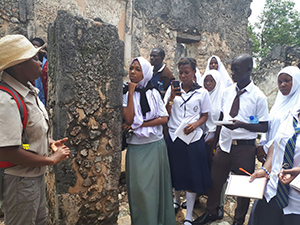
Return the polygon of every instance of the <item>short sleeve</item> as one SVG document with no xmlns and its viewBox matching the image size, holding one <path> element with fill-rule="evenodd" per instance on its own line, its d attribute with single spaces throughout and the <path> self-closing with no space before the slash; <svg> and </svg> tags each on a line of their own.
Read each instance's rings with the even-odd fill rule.
<svg viewBox="0 0 300 225">
<path fill-rule="evenodd" d="M 201 104 L 201 113 L 206 113 L 211 111 L 211 106 L 209 94 L 207 90 L 205 89 L 203 89 Z"/>
<path fill-rule="evenodd" d="M 158 108 L 159 114 L 160 117 L 166 116 L 170 116 L 168 114 L 164 103 L 159 92 L 155 89 L 155 97 L 158 101 L 157 100 L 159 108 L 159 110 Z"/>
<path fill-rule="evenodd" d="M 20 113 L 17 104 L 13 98 L 8 94 L 6 92 L 0 91 L 0 147 L 14 146 L 18 146 L 21 145 L 22 139 L 23 126 L 21 120 Z"/>
<path fill-rule="evenodd" d="M 164 105 L 166 105 L 171 94 L 171 86 L 169 86 L 165 94 L 164 99 Z"/>
<path fill-rule="evenodd" d="M 268 107 L 267 100 L 268 99 L 264 96 L 258 98 L 257 107 L 257 117 L 260 122 L 265 122 L 269 120 Z"/>
<path fill-rule="evenodd" d="M 125 94 L 123 94 L 123 107 L 127 107 L 128 96 L 128 92 Z"/>
</svg>

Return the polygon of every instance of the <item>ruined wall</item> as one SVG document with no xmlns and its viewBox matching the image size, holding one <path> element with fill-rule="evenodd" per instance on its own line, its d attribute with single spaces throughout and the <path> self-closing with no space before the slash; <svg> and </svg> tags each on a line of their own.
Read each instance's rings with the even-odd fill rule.
<svg viewBox="0 0 300 225">
<path fill-rule="evenodd" d="M 124 40 L 125 12 L 126 4 L 126 0 L 109 0 L 111 1 L 103 0 L 51 0 L 47 1 L 43 0 L 35 0 L 35 14 L 36 36 L 42 37 L 46 39 L 47 35 L 47 28 L 49 23 L 55 21 L 57 10 L 64 10 L 74 15 L 80 15 L 86 18 L 94 19 L 99 18 L 105 22 L 113 25 L 118 27 L 119 36 L 121 40 Z"/>
<path fill-rule="evenodd" d="M 48 191 L 51 224 L 115 224 L 118 213 L 118 185 L 120 174 L 120 165 L 121 159 L 120 148 L 122 116 L 121 112 L 123 59 L 123 44 L 119 39 L 116 27 L 111 25 L 80 17 L 75 17 L 64 11 L 58 11 L 57 17 L 54 23 L 49 26 L 48 34 L 49 62 L 49 98 L 50 116 L 52 120 L 53 138 L 58 139 L 67 136 L 69 139 L 67 145 L 71 148 L 72 157 L 60 164 L 54 167 L 55 176 L 50 170 Z M 56 184 L 52 183 L 54 176 Z"/>
<path fill-rule="evenodd" d="M 61 9 L 65 10 L 74 15 L 81 15 L 90 19 L 100 18 L 105 22 L 109 23 L 118 27 L 119 38 L 125 42 L 125 61 L 124 68 L 128 68 L 132 58 L 141 55 L 149 59 L 150 51 L 155 47 L 161 47 L 165 49 L 166 53 L 166 62 L 171 69 L 176 68 L 176 64 L 180 57 L 189 55 L 196 58 L 201 72 L 204 72 L 207 60 L 212 54 L 218 55 L 222 60 L 228 69 L 233 58 L 237 55 L 243 53 L 251 53 L 251 44 L 248 39 L 247 29 L 248 19 L 251 13 L 250 6 L 251 0 L 158 0 L 113 0 L 109 1 L 103 0 L 54 0 L 50 1 L 38 0 L 2 0 L 0 6 L 5 5 L 4 9 L 5 13 L 1 10 L 0 29 L 0 36 L 9 33 L 21 33 L 30 38 L 36 36 L 47 39 L 47 27 L 49 22 L 53 22 L 56 16 L 57 10 Z M 20 20 L 18 16 L 18 9 L 17 5 L 27 5 L 26 9 L 28 13 L 26 22 Z M 6 11 L 13 11 L 7 15 Z"/>
<path fill-rule="evenodd" d="M 7 34 L 22 34 L 30 39 L 34 37 L 40 37 L 45 40 L 47 40 L 47 32 L 48 24 L 54 21 L 58 10 L 65 10 L 74 15 L 80 15 L 84 17 L 93 19 L 96 18 L 100 18 L 105 22 L 109 23 L 118 27 L 119 37 L 123 40 L 124 36 L 126 0 L 112 0 L 108 1 L 104 0 L 49 0 L 0 0 L 0 37 L 1 37 Z"/>
<path fill-rule="evenodd" d="M 205 0 L 201 1 L 189 0 L 166 0 L 162 1 L 152 0 L 145 1 L 141 0 L 135 0 L 132 21 L 132 56 L 142 55 L 148 59 L 151 49 L 158 46 L 164 48 L 166 52 L 166 60 L 169 67 L 174 68 L 180 57 L 189 55 L 196 58 L 198 62 L 198 67 L 202 73 L 205 69 L 207 60 L 213 53 L 219 56 L 227 67 L 228 67 L 234 57 L 242 53 L 251 53 L 251 45 L 248 39 L 247 29 L 248 19 L 251 13 L 250 6 L 251 0 Z"/>
<path fill-rule="evenodd" d="M 30 38 L 35 37 L 34 14 L 34 0 L 0 0 L 0 37 L 9 34 L 22 34 Z"/>
<path fill-rule="evenodd" d="M 261 60 L 258 70 L 253 72 L 253 80 L 258 87 L 265 93 L 268 99 L 269 110 L 274 103 L 278 89 L 277 86 L 277 75 L 282 68 L 286 66 L 297 66 L 300 62 L 300 47 L 295 46 L 279 45 L 279 44 L 274 46 L 268 55 Z"/>
</svg>

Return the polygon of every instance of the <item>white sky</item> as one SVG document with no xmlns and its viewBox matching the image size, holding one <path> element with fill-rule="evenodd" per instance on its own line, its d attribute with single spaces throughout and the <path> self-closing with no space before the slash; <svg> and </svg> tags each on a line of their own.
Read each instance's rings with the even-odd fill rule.
<svg viewBox="0 0 300 225">
<path fill-rule="evenodd" d="M 266 1 L 264 0 L 253 0 L 250 6 L 252 10 L 252 13 L 250 17 L 249 16 L 249 21 L 252 25 L 253 24 L 258 21 L 258 17 L 261 13 L 264 7 Z M 298 0 L 292 0 L 296 3 L 294 9 L 298 10 L 300 13 L 300 1 Z"/>
</svg>

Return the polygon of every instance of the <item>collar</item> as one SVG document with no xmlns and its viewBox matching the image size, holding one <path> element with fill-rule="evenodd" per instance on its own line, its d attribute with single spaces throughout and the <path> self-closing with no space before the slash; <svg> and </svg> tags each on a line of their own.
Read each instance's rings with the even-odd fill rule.
<svg viewBox="0 0 300 225">
<path fill-rule="evenodd" d="M 5 72 L 3 72 L 2 79 L 2 80 L 14 89 L 24 98 L 30 91 L 30 90 L 34 90 L 36 93 L 36 88 L 32 87 L 34 86 L 28 82 L 28 87 L 25 86 L 14 78 Z"/>
<path fill-rule="evenodd" d="M 251 92 L 254 87 L 254 84 L 252 80 L 251 81 L 247 86 L 240 90 L 244 90 L 244 88 L 247 92 Z M 235 91 L 236 89 L 240 91 L 239 86 L 238 88 L 237 83 L 235 83 Z"/>
<path fill-rule="evenodd" d="M 167 64 L 163 64 L 161 68 L 154 74 L 156 74 L 160 72 L 162 72 L 166 65 Z M 152 72 L 154 68 L 154 67 L 153 65 L 152 68 Z"/>
</svg>

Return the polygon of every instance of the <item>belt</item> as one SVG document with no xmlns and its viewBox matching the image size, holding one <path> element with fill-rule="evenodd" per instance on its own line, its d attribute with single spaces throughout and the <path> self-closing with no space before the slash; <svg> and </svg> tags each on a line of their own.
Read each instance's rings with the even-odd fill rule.
<svg viewBox="0 0 300 225">
<path fill-rule="evenodd" d="M 251 139 L 247 140 L 232 140 L 232 145 L 236 146 L 239 145 L 256 145 L 256 140 L 254 139 Z"/>
</svg>

